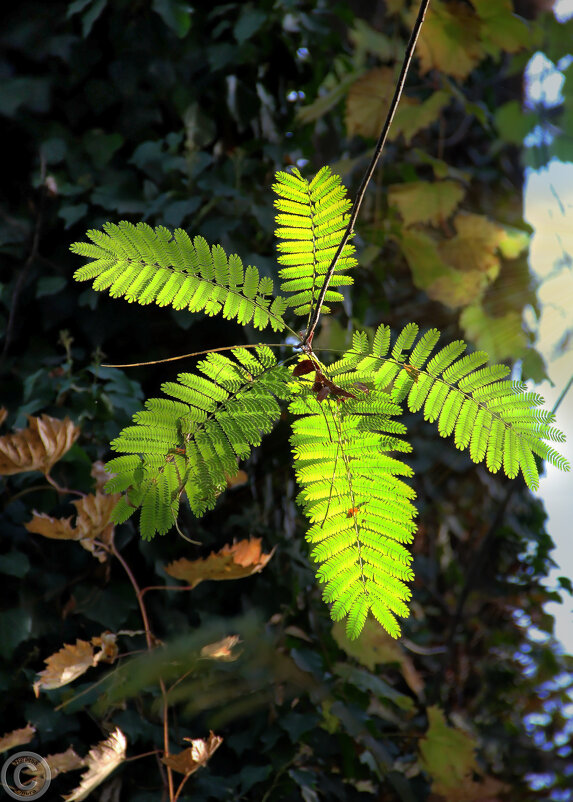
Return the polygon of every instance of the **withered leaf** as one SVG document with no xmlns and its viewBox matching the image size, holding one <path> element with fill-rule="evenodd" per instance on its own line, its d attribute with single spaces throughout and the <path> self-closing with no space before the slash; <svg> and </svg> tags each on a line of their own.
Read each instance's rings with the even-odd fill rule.
<svg viewBox="0 0 573 802">
<path fill-rule="evenodd" d="M 302 361 L 297 364 L 293 370 L 293 376 L 297 376 L 296 377 L 307 374 L 315 370 L 315 366 L 312 361 L 307 359 Z"/>
<path fill-rule="evenodd" d="M 26 727 L 14 730 L 11 732 L 6 734 L 0 738 L 0 753 L 21 745 L 29 743 L 34 738 L 36 730 L 30 723 Z"/>
<path fill-rule="evenodd" d="M 45 759 L 49 766 L 52 780 L 59 774 L 65 773 L 69 771 L 77 770 L 85 767 L 86 763 L 85 759 L 80 757 L 71 746 L 64 752 L 51 755 L 47 755 Z"/>
<path fill-rule="evenodd" d="M 226 662 L 230 662 L 236 660 L 239 655 L 237 652 L 233 652 L 233 648 L 241 641 L 238 635 L 233 635 L 226 637 L 219 641 L 206 645 L 202 648 L 200 653 L 202 658 L 218 660 Z"/>
<path fill-rule="evenodd" d="M 184 740 L 191 742 L 192 746 L 177 754 L 163 757 L 161 761 L 175 771 L 188 776 L 194 773 L 200 768 L 205 765 L 210 758 L 223 741 L 222 737 L 215 735 L 211 730 L 208 739 L 196 739 L 184 738 Z"/>
<path fill-rule="evenodd" d="M 97 665 L 101 661 L 113 663 L 117 656 L 116 635 L 105 631 L 101 636 L 92 638 L 91 642 L 78 639 L 75 645 L 66 644 L 57 652 L 45 659 L 47 668 L 40 672 L 33 686 L 36 697 L 38 697 L 40 690 L 49 690 L 61 687 L 70 683 L 86 672 L 89 668 Z M 96 652 L 94 647 L 100 646 L 100 651 Z"/>
<path fill-rule="evenodd" d="M 168 565 L 165 570 L 170 576 L 184 581 L 194 589 L 203 580 L 227 580 L 243 578 L 259 572 L 263 569 L 273 555 L 274 550 L 267 554 L 262 552 L 261 538 L 250 538 L 225 546 L 219 552 L 213 552 L 206 558 L 193 561 L 183 558 Z"/>
<path fill-rule="evenodd" d="M 0 426 L 2 425 L 6 418 L 8 413 L 6 408 L 4 407 L 0 407 Z"/>
<path fill-rule="evenodd" d="M 72 502 L 77 511 L 75 525 L 71 523 L 73 517 L 63 518 L 54 518 L 44 513 L 33 512 L 33 519 L 24 525 L 29 532 L 35 533 L 51 539 L 75 540 L 101 562 L 105 561 L 108 555 L 106 550 L 94 542 L 96 540 L 105 545 L 109 544 L 113 533 L 114 525 L 110 520 L 112 511 L 119 498 L 119 494 L 112 494 L 108 495 L 98 491 Z"/>
<path fill-rule="evenodd" d="M 117 728 L 106 740 L 102 741 L 91 749 L 85 761 L 88 769 L 82 776 L 80 784 L 71 794 L 63 797 L 65 802 L 83 802 L 92 792 L 97 787 L 125 760 L 127 741 L 121 729 Z"/>
<path fill-rule="evenodd" d="M 39 471 L 47 475 L 53 466 L 68 451 L 79 436 L 81 430 L 67 417 L 62 421 L 44 414 L 40 417 L 28 416 L 28 428 L 0 437 L 0 475 L 10 475 L 30 471 Z"/>
</svg>

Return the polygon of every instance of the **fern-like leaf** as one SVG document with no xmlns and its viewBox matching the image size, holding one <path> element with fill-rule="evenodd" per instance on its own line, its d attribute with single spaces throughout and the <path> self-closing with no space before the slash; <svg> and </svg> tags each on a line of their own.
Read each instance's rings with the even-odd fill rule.
<svg viewBox="0 0 573 802">
<path fill-rule="evenodd" d="M 278 271 L 282 280 L 281 291 L 292 294 L 287 301 L 297 315 L 307 315 L 317 300 L 332 259 L 342 239 L 349 218 L 348 214 L 351 204 L 339 176 L 333 175 L 328 167 L 323 167 L 310 182 L 303 178 L 296 168 L 290 173 L 278 172 L 273 188 L 278 197 L 274 204 L 279 212 L 276 219 L 279 256 L 278 261 L 283 267 Z M 356 264 L 353 245 L 349 243 L 344 247 L 328 287 L 333 287 L 352 284 L 352 278 L 341 273 Z M 344 300 L 342 294 L 333 289 L 328 289 L 325 296 L 326 305 L 322 306 L 322 312 L 330 312 L 328 302 Z"/>
<path fill-rule="evenodd" d="M 298 499 L 312 525 L 306 536 L 313 547 L 311 555 L 320 566 L 317 576 L 325 585 L 323 594 L 326 601 L 332 603 L 331 615 L 335 621 L 348 615 L 347 632 L 350 638 L 358 637 L 369 610 L 394 638 L 401 632 L 396 616 L 408 616 L 407 601 L 411 594 L 405 583 L 414 577 L 410 568 L 411 556 L 405 545 L 413 540 L 415 508 L 412 503 L 414 492 L 400 477 L 413 474 L 408 466 L 388 454 L 393 450 L 409 451 L 410 447 L 400 436 L 406 428 L 392 418 L 402 410 L 382 391 L 371 391 L 366 399 L 349 399 L 342 403 L 330 399 L 320 404 L 307 387 L 291 403 L 290 411 L 299 416 L 293 423 L 292 445 L 295 457 L 295 470 L 301 490 Z"/>
<path fill-rule="evenodd" d="M 564 470 L 571 469 L 566 460 L 547 444 L 545 440 L 563 442 L 565 435 L 551 425 L 554 421 L 553 414 L 538 408 L 545 402 L 537 393 L 528 393 L 523 384 L 503 378 L 511 371 L 504 365 L 487 365 L 488 354 L 479 351 L 464 355 L 467 345 L 461 341 L 451 342 L 433 355 L 440 334 L 435 328 L 418 338 L 418 326 L 411 322 L 400 333 L 390 352 L 390 329 L 386 326 L 379 327 L 370 347 L 366 347 L 363 340 L 355 337 L 352 348 L 342 360 L 329 368 L 329 374 L 338 381 L 338 375 L 344 373 L 345 363 L 354 365 L 353 372 L 345 376 L 346 382 L 372 380 L 373 386 L 389 391 L 394 402 L 406 400 L 410 411 L 423 410 L 424 419 L 437 422 L 439 434 L 444 437 L 453 435 L 456 447 L 462 450 L 469 449 L 471 460 L 485 463 L 489 470 L 495 473 L 502 467 L 509 477 L 515 477 L 520 469 L 527 484 L 534 491 L 540 482 L 533 453 Z"/>
<path fill-rule="evenodd" d="M 250 265 L 245 270 L 239 257 L 235 254 L 228 257 L 221 246 L 216 245 L 211 248 L 203 238 L 198 236 L 192 241 L 183 229 L 177 229 L 173 233 L 161 226 L 154 229 L 142 222 L 136 225 L 126 222 L 105 224 L 102 231 L 89 231 L 87 235 L 91 241 L 75 243 L 70 246 L 73 252 L 93 260 L 73 274 L 77 281 L 92 280 L 94 290 L 108 290 L 110 295 L 145 305 L 154 302 L 160 305 L 197 312 L 202 311 L 211 316 L 220 313 L 227 319 L 235 319 L 242 324 L 252 323 L 257 329 L 263 329 L 269 325 L 277 332 L 284 328 L 283 315 L 287 307 L 287 300 L 279 296 L 273 299 L 273 281 L 267 277 L 260 277 L 257 269 Z"/>
<path fill-rule="evenodd" d="M 214 506 L 217 497 L 226 486 L 227 479 L 236 474 L 238 460 L 247 458 L 252 448 L 260 443 L 262 435 L 270 431 L 280 414 L 277 398 L 286 398 L 291 377 L 287 369 L 277 364 L 273 354 L 267 346 L 256 348 L 256 355 L 244 348 L 232 349 L 234 360 L 217 353 L 211 353 L 198 364 L 200 374 L 180 373 L 176 382 L 167 382 L 161 387 L 167 397 L 147 400 L 144 410 L 134 414 L 133 425 L 124 428 L 111 445 L 114 450 L 124 454 L 108 462 L 106 470 L 116 475 L 105 485 L 108 492 L 126 491 L 114 512 L 114 520 L 121 523 L 141 506 L 140 527 L 142 536 L 147 539 L 169 530 L 176 521 L 180 497 L 185 492 L 193 513 L 198 516 Z"/>
</svg>

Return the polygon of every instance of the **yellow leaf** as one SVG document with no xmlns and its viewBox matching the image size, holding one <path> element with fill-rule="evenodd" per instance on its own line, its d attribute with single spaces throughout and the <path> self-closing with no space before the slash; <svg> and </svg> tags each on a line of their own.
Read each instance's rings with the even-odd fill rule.
<svg viewBox="0 0 573 802">
<path fill-rule="evenodd" d="M 475 747 L 475 740 L 460 730 L 455 729 L 447 725 L 442 711 L 436 706 L 430 706 L 427 711 L 429 725 L 425 736 L 420 741 L 420 755 L 422 765 L 432 779 L 432 790 L 436 793 L 444 793 L 460 784 L 466 776 L 477 770 L 474 753 Z"/>
<path fill-rule="evenodd" d="M 390 139 L 394 141 L 401 133 L 404 137 L 405 141 L 408 145 L 417 132 L 429 126 L 438 119 L 440 112 L 450 103 L 451 95 L 443 90 L 437 90 L 429 98 L 421 103 L 416 100 L 409 98 L 407 103 L 403 102 L 405 95 L 401 100 L 390 130 Z"/>
<path fill-rule="evenodd" d="M 192 746 L 175 755 L 169 755 L 162 758 L 162 762 L 173 770 L 185 775 L 189 776 L 205 765 L 213 754 L 223 741 L 222 737 L 214 735 L 211 730 L 208 739 L 196 739 L 184 738 L 184 740 L 191 742 Z"/>
<path fill-rule="evenodd" d="M 342 649 L 361 664 L 372 670 L 379 664 L 397 663 L 406 682 L 416 695 L 420 695 L 424 687 L 423 679 L 416 670 L 409 656 L 404 651 L 400 643 L 385 632 L 375 620 L 368 616 L 363 630 L 359 638 L 355 640 L 348 639 L 344 622 L 336 622 L 331 630 L 335 640 Z"/>
<path fill-rule="evenodd" d="M 6 734 L 0 738 L 0 753 L 21 745 L 29 743 L 34 738 L 36 730 L 30 723 L 26 727 L 14 730 L 11 732 Z"/>
<path fill-rule="evenodd" d="M 360 135 L 366 138 L 378 138 L 389 108 L 391 99 L 394 93 L 396 77 L 393 69 L 386 67 L 378 67 L 370 70 L 353 83 L 347 95 L 345 120 L 348 136 Z M 401 103 L 407 104 L 413 101 L 403 96 Z"/>
<path fill-rule="evenodd" d="M 481 297 L 488 285 L 488 277 L 478 270 L 458 271 L 448 267 L 445 273 L 426 287 L 426 294 L 432 299 L 440 302 L 452 309 L 456 309 L 460 307 L 465 307 Z"/>
<path fill-rule="evenodd" d="M 92 748 L 85 761 L 89 770 L 82 775 L 80 785 L 71 794 L 63 797 L 65 802 L 83 802 L 92 792 L 97 787 L 125 760 L 127 742 L 124 733 L 117 727 L 109 737 Z"/>
<path fill-rule="evenodd" d="M 465 195 L 465 190 L 456 182 L 449 180 L 432 182 L 424 181 L 419 181 L 393 185 L 388 188 L 388 198 L 390 205 L 397 206 L 406 227 L 415 223 L 430 223 L 437 226 L 449 217 L 455 210 Z"/>
<path fill-rule="evenodd" d="M 471 9 L 461 3 L 445 3 L 438 0 L 432 0 L 418 42 L 416 52 L 420 60 L 420 74 L 423 75 L 433 69 L 445 74 L 462 80 L 466 78 L 483 57 L 484 53 L 479 37 L 480 21 Z"/>
<path fill-rule="evenodd" d="M 436 239 L 427 232 L 411 229 L 402 229 L 398 241 L 403 254 L 410 268 L 415 285 L 419 288 L 425 290 L 435 281 L 448 273 L 448 267 L 444 262 L 438 251 Z"/>
<path fill-rule="evenodd" d="M 263 569 L 273 555 L 274 550 L 267 554 L 261 552 L 261 538 L 253 538 L 229 545 L 225 545 L 219 552 L 213 552 L 206 558 L 193 561 L 183 558 L 168 565 L 165 570 L 170 576 L 184 581 L 194 589 L 201 581 L 210 580 L 227 580 L 243 578 L 259 572 Z"/>
<path fill-rule="evenodd" d="M 466 336 L 479 349 L 487 352 L 491 362 L 499 362 L 508 359 L 518 359 L 524 357 L 528 346 L 527 337 L 522 324 L 521 313 L 516 311 L 510 311 L 499 317 L 490 317 L 479 302 L 465 308 L 460 316 L 460 323 Z"/>
<path fill-rule="evenodd" d="M 500 243 L 504 237 L 504 230 L 499 224 L 489 221 L 485 216 L 464 212 L 457 215 L 454 222 L 457 233 L 454 237 L 446 241 L 439 246 L 439 251 L 444 261 L 456 270 L 465 271 L 476 270 L 487 274 L 491 282 L 499 275 L 500 262 L 496 252 Z"/>
<path fill-rule="evenodd" d="M 44 414 L 39 418 L 28 415 L 28 428 L 0 437 L 0 475 L 10 475 L 30 471 L 39 471 L 47 475 L 53 466 L 71 447 L 80 434 L 80 430 L 67 416 L 63 421 Z"/>
</svg>

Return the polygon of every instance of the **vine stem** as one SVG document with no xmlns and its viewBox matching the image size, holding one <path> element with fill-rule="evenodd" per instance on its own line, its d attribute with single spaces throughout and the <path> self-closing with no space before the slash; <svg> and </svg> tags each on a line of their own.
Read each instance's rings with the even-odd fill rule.
<svg viewBox="0 0 573 802">
<path fill-rule="evenodd" d="M 400 74 L 388 112 L 371 160 L 360 185 L 350 215 L 349 221 L 341 241 L 328 269 L 315 307 L 302 343 L 304 352 L 310 352 L 313 338 L 327 290 L 338 260 L 350 237 L 365 195 L 366 189 L 373 175 L 387 140 L 388 133 L 404 88 L 408 72 L 413 56 L 415 48 L 429 4 L 431 0 L 421 0 L 417 17 L 406 50 Z"/>
<path fill-rule="evenodd" d="M 130 567 L 117 548 L 115 544 L 113 533 L 110 539 L 110 547 L 113 554 L 123 567 L 133 587 L 138 603 L 144 627 L 147 647 L 150 652 L 154 649 L 154 637 L 151 630 L 142 592 Z M 163 679 L 159 678 L 159 683 L 162 699 L 162 711 L 164 746 L 164 755 L 169 757 L 169 738 L 168 705 L 167 693 Z M 175 802 L 173 776 L 171 768 L 166 765 L 169 796 L 170 802 Z M 160 761 L 158 760 L 161 771 L 163 775 L 163 767 Z"/>
</svg>

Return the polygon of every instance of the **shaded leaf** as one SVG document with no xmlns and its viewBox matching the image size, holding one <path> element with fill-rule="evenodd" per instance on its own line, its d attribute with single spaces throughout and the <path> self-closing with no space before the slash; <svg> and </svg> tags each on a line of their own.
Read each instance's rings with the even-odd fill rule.
<svg viewBox="0 0 573 802">
<path fill-rule="evenodd" d="M 3 424 L 6 418 L 8 413 L 6 408 L 4 407 L 0 407 L 0 426 Z"/>
<path fill-rule="evenodd" d="M 11 475 L 28 471 L 39 471 L 48 475 L 52 467 L 68 451 L 79 436 L 81 430 L 67 417 L 62 421 L 42 413 L 41 417 L 28 416 L 29 427 L 0 438 L 0 475 Z"/>
<path fill-rule="evenodd" d="M 509 311 L 500 317 L 491 317 L 479 302 L 471 305 L 462 311 L 460 318 L 460 323 L 465 333 L 466 337 L 472 341 L 478 349 L 486 351 L 493 362 L 503 361 L 508 358 L 513 360 L 518 359 L 525 355 L 528 345 L 527 336 L 523 328 L 521 312 L 515 311 Z"/>
<path fill-rule="evenodd" d="M 451 102 L 451 95 L 444 90 L 437 90 L 426 100 L 420 103 L 417 99 L 409 98 L 407 103 L 401 101 L 397 109 L 389 134 L 390 140 L 395 140 L 399 135 L 403 135 L 405 142 L 409 145 L 414 136 L 421 130 L 428 127 L 439 118 L 441 111 Z"/>
<path fill-rule="evenodd" d="M 92 792 L 97 787 L 125 760 L 127 742 L 124 733 L 117 727 L 114 732 L 105 740 L 93 747 L 85 760 L 88 770 L 82 777 L 80 784 L 71 794 L 64 797 L 65 802 L 83 802 Z"/>
<path fill-rule="evenodd" d="M 356 80 L 349 89 L 346 101 L 345 121 L 348 137 L 358 135 L 368 138 L 377 138 L 384 122 L 395 88 L 395 75 L 393 69 L 386 67 L 378 67 L 370 70 Z M 409 98 L 403 97 L 401 102 L 407 105 L 411 102 Z"/>
<path fill-rule="evenodd" d="M 211 730 L 208 739 L 196 739 L 184 738 L 183 740 L 191 742 L 192 746 L 175 755 L 169 755 L 162 758 L 162 762 L 175 771 L 188 776 L 194 773 L 200 768 L 205 765 L 213 754 L 223 741 L 222 737 L 215 735 Z"/>
<path fill-rule="evenodd" d="M 465 79 L 484 56 L 483 48 L 479 38 L 480 21 L 470 8 L 461 4 L 445 3 L 440 0 L 432 0 L 417 45 L 416 53 L 420 60 L 420 71 L 422 75 L 433 69 L 450 76 L 461 79 Z"/>
<path fill-rule="evenodd" d="M 388 188 L 388 199 L 390 204 L 397 206 L 406 226 L 416 223 L 430 223 L 438 225 L 448 218 L 455 210 L 465 195 L 465 190 L 456 182 L 449 180 L 432 182 L 419 181 L 393 185 Z"/>
<path fill-rule="evenodd" d="M 260 538 L 252 538 L 248 540 L 242 540 L 232 545 L 225 545 L 219 552 L 213 552 L 206 558 L 193 561 L 183 558 L 168 565 L 164 570 L 172 577 L 185 581 L 194 589 L 203 580 L 226 580 L 243 578 L 259 572 L 263 569 L 273 555 L 274 550 L 267 554 L 262 552 Z"/>
</svg>

